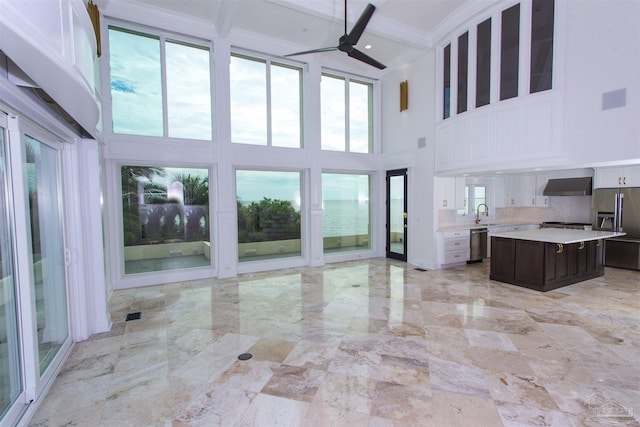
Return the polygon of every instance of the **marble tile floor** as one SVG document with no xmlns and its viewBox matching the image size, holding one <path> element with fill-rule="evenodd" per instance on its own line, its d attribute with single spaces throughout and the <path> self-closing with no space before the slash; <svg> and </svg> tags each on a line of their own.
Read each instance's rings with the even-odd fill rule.
<svg viewBox="0 0 640 427">
<path fill-rule="evenodd" d="M 32 421 L 33 426 L 406 426 L 640 426 L 640 272 L 607 268 L 605 276 L 545 293 L 488 280 L 488 262 L 439 271 L 417 271 L 413 266 L 385 258 L 326 265 L 320 268 L 300 268 L 240 276 L 231 280 L 200 280 L 114 292 L 110 302 L 113 330 L 77 344 Z M 127 313 L 141 311 L 141 319 L 124 322 Z M 251 360 L 238 361 L 238 354 L 252 353 Z"/>
</svg>

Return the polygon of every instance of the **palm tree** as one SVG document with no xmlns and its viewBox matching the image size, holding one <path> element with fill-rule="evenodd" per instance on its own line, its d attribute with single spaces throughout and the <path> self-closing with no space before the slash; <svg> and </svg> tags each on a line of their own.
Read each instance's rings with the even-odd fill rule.
<svg viewBox="0 0 640 427">
<path fill-rule="evenodd" d="M 151 182 L 154 177 L 166 175 L 164 168 L 158 167 L 136 166 L 122 166 L 121 171 L 122 202 L 123 206 L 123 223 L 124 243 L 126 247 L 140 243 L 140 239 L 144 238 L 146 234 L 145 225 L 141 223 L 139 207 L 139 182 L 141 178 L 145 178 Z M 152 199 L 156 195 L 157 186 L 153 186 Z"/>
<path fill-rule="evenodd" d="M 209 196 L 208 177 L 186 173 L 179 173 L 181 172 L 173 174 L 173 182 L 177 181 L 182 183 L 184 192 L 183 197 L 183 201 L 185 205 L 208 205 L 209 201 Z"/>
</svg>

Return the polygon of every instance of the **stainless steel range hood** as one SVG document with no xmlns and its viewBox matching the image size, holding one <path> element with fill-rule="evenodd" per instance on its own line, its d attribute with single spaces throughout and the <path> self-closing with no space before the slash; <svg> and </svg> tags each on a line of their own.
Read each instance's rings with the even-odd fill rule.
<svg viewBox="0 0 640 427">
<path fill-rule="evenodd" d="M 543 195 L 548 196 L 585 196 L 592 195 L 592 177 L 580 177 L 578 178 L 549 179 L 547 184 L 543 192 Z"/>
</svg>

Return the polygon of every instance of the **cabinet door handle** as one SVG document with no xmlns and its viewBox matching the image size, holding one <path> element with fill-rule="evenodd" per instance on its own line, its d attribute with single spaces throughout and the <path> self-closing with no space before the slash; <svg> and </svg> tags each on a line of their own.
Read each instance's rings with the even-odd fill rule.
<svg viewBox="0 0 640 427">
<path fill-rule="evenodd" d="M 599 239 L 598 239 L 596 244 L 596 248 L 597 247 L 601 246 L 601 242 L 603 242 Z"/>
<path fill-rule="evenodd" d="M 618 182 L 619 185 L 621 185 L 622 181 L 622 179 L 623 178 L 619 177 Z"/>
<path fill-rule="evenodd" d="M 626 185 L 626 177 L 627 176 L 623 177 L 623 185 Z"/>
<path fill-rule="evenodd" d="M 558 249 L 557 249 L 556 253 L 559 254 L 563 252 L 563 244 L 557 243 L 557 245 Z"/>
<path fill-rule="evenodd" d="M 583 250 L 585 247 L 585 242 L 583 241 L 579 243 L 579 247 L 578 248 L 579 250 Z"/>
</svg>

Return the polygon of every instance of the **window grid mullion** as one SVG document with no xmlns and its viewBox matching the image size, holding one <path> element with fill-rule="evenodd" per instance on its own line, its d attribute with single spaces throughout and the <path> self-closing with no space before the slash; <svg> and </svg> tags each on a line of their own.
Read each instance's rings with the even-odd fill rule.
<svg viewBox="0 0 640 427">
<path fill-rule="evenodd" d="M 166 52 L 166 38 L 164 34 L 160 34 L 160 52 L 161 74 L 162 99 L 163 117 L 163 133 L 164 137 L 169 137 L 168 114 L 168 92 L 167 85 Z"/>
<path fill-rule="evenodd" d="M 350 100 L 349 83 L 350 79 L 347 77 L 345 77 L 345 136 L 345 152 L 350 152 Z"/>
<path fill-rule="evenodd" d="M 266 68 L 266 106 L 267 134 L 267 146 L 272 146 L 272 122 L 271 99 L 271 61 L 267 59 L 265 62 Z"/>
</svg>

